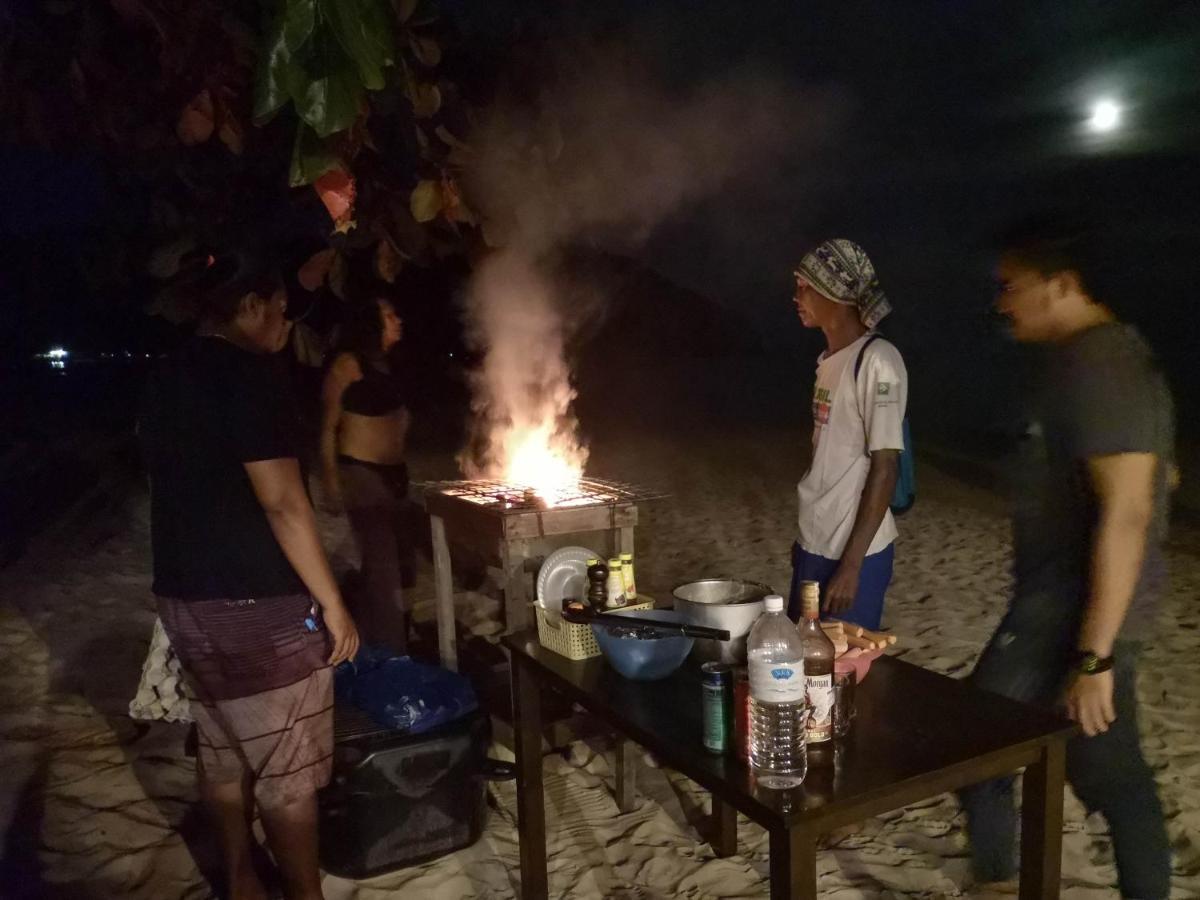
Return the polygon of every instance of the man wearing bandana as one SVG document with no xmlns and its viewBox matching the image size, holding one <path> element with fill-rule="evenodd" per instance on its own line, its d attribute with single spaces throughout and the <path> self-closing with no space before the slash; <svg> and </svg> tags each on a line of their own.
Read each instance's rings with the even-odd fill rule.
<svg viewBox="0 0 1200 900">
<path fill-rule="evenodd" d="M 846 239 L 826 241 L 804 256 L 797 268 L 794 300 L 802 325 L 823 331 L 828 346 L 818 360 L 813 399 L 813 443 L 810 467 L 798 484 L 799 530 L 793 553 L 793 578 L 788 614 L 795 620 L 799 614 L 799 584 L 806 579 L 820 583 L 823 612 L 873 630 L 880 627 L 885 592 L 892 576 L 896 525 L 889 507 L 898 475 L 908 388 L 906 368 L 898 349 L 875 332 L 875 327 L 891 310 L 864 249 Z"/>
</svg>

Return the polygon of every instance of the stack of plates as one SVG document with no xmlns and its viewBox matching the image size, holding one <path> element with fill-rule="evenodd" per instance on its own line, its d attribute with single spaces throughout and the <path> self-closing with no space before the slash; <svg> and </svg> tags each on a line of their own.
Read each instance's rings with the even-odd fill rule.
<svg viewBox="0 0 1200 900">
<path fill-rule="evenodd" d="M 586 548 L 570 546 L 554 551 L 546 558 L 539 571 L 537 581 L 537 604 L 551 612 L 560 613 L 564 600 L 585 600 L 588 592 L 587 560 L 600 558 L 599 554 Z"/>
</svg>

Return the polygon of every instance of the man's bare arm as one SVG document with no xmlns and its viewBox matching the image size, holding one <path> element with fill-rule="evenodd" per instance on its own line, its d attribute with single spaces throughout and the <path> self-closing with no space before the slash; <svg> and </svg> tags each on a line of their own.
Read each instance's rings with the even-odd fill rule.
<svg viewBox="0 0 1200 900">
<path fill-rule="evenodd" d="M 346 610 L 317 533 L 314 513 L 303 486 L 298 461 L 293 457 L 243 463 L 257 498 L 265 513 L 273 533 L 286 557 L 323 611 L 324 619 L 334 643 L 331 665 L 352 658 L 357 651 L 358 637 L 353 622 Z"/>
<path fill-rule="evenodd" d="M 1088 460 L 1088 470 L 1099 508 L 1099 517 L 1092 546 L 1088 595 L 1077 647 L 1104 657 L 1112 655 L 1115 642 L 1133 598 L 1145 555 L 1146 538 L 1153 517 L 1154 483 L 1159 461 L 1152 453 L 1127 453 L 1095 457 Z M 1068 687 L 1065 698 L 1068 714 L 1079 723 L 1088 737 L 1105 732 L 1116 717 L 1114 697 L 1115 681 L 1112 670 L 1097 674 L 1075 675 Z"/>
<path fill-rule="evenodd" d="M 900 450 L 879 450 L 871 453 L 871 464 L 857 510 L 855 521 L 843 552 L 838 568 L 826 591 L 826 610 L 836 613 L 851 608 L 857 593 L 859 575 L 864 559 L 889 507 L 898 477 Z"/>
<path fill-rule="evenodd" d="M 1155 455 L 1147 453 L 1124 453 L 1088 459 L 1088 470 L 1099 507 L 1099 518 L 1091 551 L 1090 588 L 1079 640 L 1079 649 L 1090 650 L 1102 656 L 1111 655 L 1113 645 L 1130 606 L 1144 559 L 1146 538 L 1154 512 L 1154 487 L 1158 461 Z"/>
</svg>

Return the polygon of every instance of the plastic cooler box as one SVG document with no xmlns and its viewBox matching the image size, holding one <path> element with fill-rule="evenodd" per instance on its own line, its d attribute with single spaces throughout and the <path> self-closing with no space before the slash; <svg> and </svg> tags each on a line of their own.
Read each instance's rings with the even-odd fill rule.
<svg viewBox="0 0 1200 900">
<path fill-rule="evenodd" d="M 486 780 L 512 777 L 511 765 L 487 759 L 491 722 L 481 709 L 432 732 L 416 735 L 378 728 L 363 712 L 338 707 L 332 781 L 319 795 L 320 858 L 323 869 L 342 877 L 360 879 L 430 860 L 475 843 L 483 830 L 487 813 Z"/>
</svg>

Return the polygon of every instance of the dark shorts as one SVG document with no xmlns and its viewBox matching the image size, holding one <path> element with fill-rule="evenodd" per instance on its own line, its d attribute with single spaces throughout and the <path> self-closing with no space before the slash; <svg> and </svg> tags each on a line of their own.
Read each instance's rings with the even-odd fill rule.
<svg viewBox="0 0 1200 900">
<path fill-rule="evenodd" d="M 398 654 L 407 651 L 407 607 L 404 588 L 415 583 L 415 545 L 408 522 L 409 512 L 414 505 L 408 500 L 408 471 L 405 464 L 383 465 L 339 456 L 338 475 L 346 510 L 361 556 L 362 590 L 347 592 L 347 601 L 364 642 L 386 646 Z"/>
<path fill-rule="evenodd" d="M 880 629 L 885 595 L 893 574 L 894 543 L 882 551 L 865 557 L 862 565 L 857 595 L 851 608 L 838 614 L 837 618 L 859 625 L 870 630 Z M 788 607 L 788 615 L 796 622 L 801 614 L 799 590 L 800 581 L 815 581 L 819 583 L 823 606 L 827 587 L 838 567 L 839 561 L 807 552 L 797 542 L 793 548 L 793 576 Z"/>
<path fill-rule="evenodd" d="M 406 463 L 390 464 L 374 463 L 339 454 L 337 458 L 340 480 L 347 507 L 394 506 L 407 498 L 409 487 L 408 469 Z"/>
<path fill-rule="evenodd" d="M 246 600 L 182 600 L 158 596 L 159 615 L 195 697 L 192 710 L 198 729 L 198 764 L 202 777 L 221 784 L 252 776 L 256 800 L 263 809 L 285 805 L 312 794 L 330 781 L 333 746 L 333 673 L 327 662 L 330 651 L 329 639 L 311 598 L 307 594 Z"/>
</svg>

